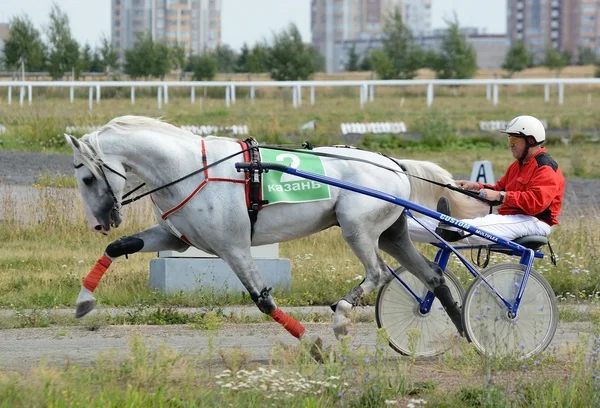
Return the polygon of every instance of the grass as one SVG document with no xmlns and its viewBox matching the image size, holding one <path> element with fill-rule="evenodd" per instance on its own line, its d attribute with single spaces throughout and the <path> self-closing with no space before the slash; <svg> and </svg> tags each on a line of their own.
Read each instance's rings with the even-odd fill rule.
<svg viewBox="0 0 600 408">
<path fill-rule="evenodd" d="M 75 177 L 59 174 L 53 174 L 48 171 L 44 171 L 46 172 L 39 174 L 38 178 L 36 183 L 34 183 L 34 187 L 42 188 L 44 187 L 67 188 L 77 188 L 77 183 Z"/>
<path fill-rule="evenodd" d="M 578 407 L 596 406 L 600 401 L 600 391 L 597 383 L 598 351 L 589 352 L 588 343 L 591 337 L 581 336 L 578 343 L 558 354 L 550 354 L 525 360 L 479 356 L 465 341 L 455 340 L 452 350 L 439 358 L 420 362 L 390 354 L 385 333 L 379 330 L 376 345 L 354 347 L 347 338 L 324 351 L 324 363 L 318 364 L 310 357 L 309 344 L 303 342 L 296 346 L 274 345 L 269 362 L 262 364 L 252 361 L 252 354 L 239 349 L 223 350 L 210 341 L 208 351 L 203 353 L 177 352 L 164 344 L 152 345 L 153 341 L 134 334 L 129 338 L 129 353 L 121 354 L 114 351 L 103 353 L 88 367 L 68 363 L 61 366 L 42 363 L 34 369 L 17 372 L 0 371 L 0 407 L 66 406 L 139 407 L 166 406 L 174 407 L 257 406 L 323 407 L 381 407 L 385 406 L 406 407 L 514 407 L 537 406 Z M 57 336 L 69 334 L 61 331 Z"/>
</svg>

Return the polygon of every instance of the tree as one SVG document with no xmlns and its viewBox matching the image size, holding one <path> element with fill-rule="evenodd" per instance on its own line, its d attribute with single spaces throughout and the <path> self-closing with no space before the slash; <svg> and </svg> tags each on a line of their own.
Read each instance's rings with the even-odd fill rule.
<svg viewBox="0 0 600 408">
<path fill-rule="evenodd" d="M 62 77 L 64 72 L 71 71 L 73 68 L 78 76 L 79 71 L 77 63 L 79 58 L 79 46 L 76 40 L 72 37 L 69 22 L 68 15 L 61 10 L 56 4 L 53 4 L 50 14 L 50 22 L 47 33 L 49 43 L 48 66 L 48 70 L 54 80 Z"/>
<path fill-rule="evenodd" d="M 216 47 L 214 52 L 217 62 L 217 68 L 218 72 L 223 73 L 230 73 L 234 72 L 236 60 L 236 56 L 233 50 L 227 45 L 220 45 Z"/>
<path fill-rule="evenodd" d="M 169 49 L 165 42 L 154 42 L 150 33 L 138 34 L 137 41 L 134 47 L 125 52 L 125 58 L 124 71 L 133 78 L 144 77 L 163 77 L 170 69 Z"/>
<path fill-rule="evenodd" d="M 533 65 L 533 54 L 528 51 L 523 41 L 518 41 L 513 43 L 510 48 L 506 55 L 502 68 L 508 72 L 509 77 L 512 77 L 516 72 L 520 72 Z"/>
<path fill-rule="evenodd" d="M 415 77 L 422 65 L 423 53 L 418 45 L 414 41 L 411 31 L 404 23 L 400 9 L 397 6 L 392 13 L 386 20 L 384 24 L 382 42 L 383 46 L 383 50 L 388 57 L 392 67 L 391 72 L 379 72 L 374 63 L 374 68 L 381 78 L 391 74 L 390 78 L 407 79 L 411 79 Z M 387 70 L 387 61 L 383 66 Z M 381 57 L 378 57 L 382 63 Z"/>
<path fill-rule="evenodd" d="M 78 72 L 91 72 L 92 64 L 92 53 L 90 45 L 87 42 L 82 48 L 80 53 L 80 57 L 78 63 Z"/>
<path fill-rule="evenodd" d="M 352 46 L 348 52 L 348 59 L 345 66 L 345 71 L 352 72 L 359 71 L 359 67 L 360 57 L 356 51 L 356 47 L 354 42 Z"/>
<path fill-rule="evenodd" d="M 380 79 L 395 79 L 395 68 L 392 60 L 386 52 L 382 49 L 374 49 L 369 56 L 369 60 L 373 70 L 375 71 Z"/>
<path fill-rule="evenodd" d="M 584 47 L 579 47 L 577 64 L 580 65 L 595 65 L 597 61 L 597 57 L 593 50 L 591 48 L 587 47 L 583 48 Z"/>
<path fill-rule="evenodd" d="M 235 72 L 241 73 L 245 73 L 249 72 L 248 67 L 248 61 L 250 53 L 249 47 L 245 42 L 241 48 L 240 53 L 236 61 L 235 66 Z"/>
<path fill-rule="evenodd" d="M 361 63 L 360 61 L 359 69 L 362 71 L 371 71 L 373 68 L 372 63 L 370 57 L 370 51 L 368 54 L 363 57 Z"/>
<path fill-rule="evenodd" d="M 278 81 L 295 80 L 307 80 L 316 70 L 315 64 L 319 54 L 314 50 L 312 46 L 308 46 L 303 43 L 300 33 L 296 25 L 291 23 L 287 29 L 283 29 L 279 34 L 273 34 L 273 43 L 267 55 L 267 64 L 271 78 Z"/>
<path fill-rule="evenodd" d="M 570 59 L 570 55 L 566 52 L 562 52 L 552 47 L 548 47 L 546 50 L 545 59 L 543 65 L 547 67 L 550 71 L 555 71 L 558 78 L 562 70 L 567 66 Z"/>
<path fill-rule="evenodd" d="M 267 62 L 267 57 L 269 50 L 269 46 L 265 43 L 256 43 L 248 55 L 247 65 L 247 69 L 249 73 L 259 73 L 268 71 Z"/>
<path fill-rule="evenodd" d="M 454 22 L 447 21 L 448 25 L 448 33 L 443 40 L 441 50 L 433 64 L 433 69 L 436 73 L 437 78 L 444 79 L 471 79 L 477 71 L 476 52 L 472 45 L 470 45 L 464 35 L 461 34 L 458 22 L 455 16 Z"/>
<path fill-rule="evenodd" d="M 310 55 L 313 61 L 313 64 L 314 72 L 318 72 L 325 71 L 326 67 L 326 62 L 325 58 L 315 47 L 310 44 L 308 44 L 307 46 L 306 44 L 308 54 Z"/>
<path fill-rule="evenodd" d="M 93 53 L 93 54 L 90 66 L 90 72 L 98 73 L 105 72 L 105 68 L 100 54 L 98 50 L 96 49 Z"/>
<path fill-rule="evenodd" d="M 186 50 L 181 46 L 177 45 L 169 48 L 169 55 L 170 65 L 172 69 L 179 71 L 180 78 L 184 77 L 183 76 L 183 71 L 185 66 L 186 60 Z"/>
<path fill-rule="evenodd" d="M 190 67 L 193 73 L 194 79 L 200 81 L 209 80 L 213 79 L 217 71 L 217 61 L 215 56 L 210 54 L 205 53 L 205 54 L 198 56 L 194 56 L 190 57 Z"/>
<path fill-rule="evenodd" d="M 99 72 L 108 72 L 113 69 L 118 69 L 118 61 L 119 57 L 116 51 L 114 50 L 110 41 L 106 36 L 103 36 L 101 40 L 100 51 L 99 49 L 102 70 Z"/>
<path fill-rule="evenodd" d="M 151 76 L 162 78 L 170 71 L 171 67 L 171 57 L 170 50 L 168 46 L 165 41 L 159 42 L 153 42 L 153 48 Z"/>
<path fill-rule="evenodd" d="M 21 58 L 24 58 L 24 66 L 27 71 L 44 71 L 46 68 L 46 62 L 45 47 L 41 40 L 39 31 L 34 26 L 29 17 L 25 16 L 12 19 L 9 24 L 9 30 L 8 37 L 4 43 L 4 57 L 7 68 L 15 68 L 19 67 Z"/>
<path fill-rule="evenodd" d="M 153 57 L 153 48 L 154 44 L 152 38 L 149 34 L 138 34 L 136 43 L 132 48 L 125 51 L 124 72 L 134 78 L 143 77 L 147 77 L 151 75 L 151 68 Z"/>
</svg>

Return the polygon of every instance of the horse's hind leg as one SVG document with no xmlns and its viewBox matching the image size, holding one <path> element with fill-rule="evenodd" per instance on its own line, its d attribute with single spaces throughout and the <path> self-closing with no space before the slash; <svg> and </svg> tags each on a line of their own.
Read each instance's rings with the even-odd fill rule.
<svg viewBox="0 0 600 408">
<path fill-rule="evenodd" d="M 170 250 L 183 251 L 190 246 L 159 225 L 154 226 L 139 233 L 130 236 L 122 237 L 108 245 L 103 256 L 99 259 L 83 281 L 82 287 L 76 303 L 77 305 L 75 317 L 79 318 L 84 316 L 92 310 L 95 306 L 95 300 L 93 293 L 107 269 L 111 264 L 113 260 L 121 256 L 141 252 L 157 252 L 163 250 Z"/>
<path fill-rule="evenodd" d="M 443 273 L 437 264 L 426 259 L 414 246 L 409 236 L 407 225 L 407 217 L 404 212 L 399 219 L 387 230 L 381 236 L 379 242 L 379 247 L 384 251 L 394 257 L 398 262 L 419 279 L 433 292 L 445 309 L 460 334 L 462 334 L 463 330 L 460 309 L 452 296 L 448 287 L 445 283 Z M 393 275 L 389 273 L 384 274 L 379 285 L 384 285 L 392 279 Z"/>
<path fill-rule="evenodd" d="M 348 328 L 350 323 L 349 314 L 352 308 L 357 305 L 362 299 L 370 294 L 374 290 L 379 287 L 379 283 L 382 272 L 386 270 L 386 265 L 379 253 L 377 246 L 377 238 L 368 234 L 364 225 L 356 225 L 353 220 L 350 222 L 342 220 L 338 217 L 342 230 L 342 234 L 345 240 L 362 263 L 365 269 L 365 279 L 357 286 L 353 288 L 341 299 L 330 307 L 335 311 L 333 322 L 334 332 L 337 338 L 348 334 Z"/>
</svg>

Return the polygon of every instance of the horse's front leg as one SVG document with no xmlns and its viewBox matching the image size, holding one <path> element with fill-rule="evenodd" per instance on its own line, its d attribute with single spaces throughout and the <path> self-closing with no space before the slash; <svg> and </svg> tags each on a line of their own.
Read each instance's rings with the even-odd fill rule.
<svg viewBox="0 0 600 408">
<path fill-rule="evenodd" d="M 321 359 L 322 341 L 318 336 L 308 333 L 302 324 L 278 307 L 270 293 L 272 288 L 267 287 L 253 258 L 249 247 L 245 250 L 240 248 L 235 248 L 234 244 L 229 247 L 218 252 L 220 257 L 225 260 L 240 280 L 249 293 L 252 299 L 260 311 L 268 315 L 274 320 L 284 327 L 290 334 L 299 339 L 307 339 L 312 343 L 311 354 L 317 359 Z"/>
<path fill-rule="evenodd" d="M 115 259 L 124 255 L 128 255 L 139 252 L 156 252 L 164 250 L 170 250 L 183 251 L 190 246 L 159 225 L 156 225 L 139 233 L 133 235 L 120 238 L 108 245 L 103 255 L 96 263 L 91 270 L 86 276 L 83 281 L 81 290 L 77 299 L 75 316 L 78 318 L 82 317 L 95 308 L 95 299 L 93 294 L 101 279 L 104 274 Z"/>
</svg>

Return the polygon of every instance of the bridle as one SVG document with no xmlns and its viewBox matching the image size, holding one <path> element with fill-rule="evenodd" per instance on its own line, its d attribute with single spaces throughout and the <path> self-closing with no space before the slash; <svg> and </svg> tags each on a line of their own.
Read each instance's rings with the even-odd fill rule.
<svg viewBox="0 0 600 408">
<path fill-rule="evenodd" d="M 99 168 L 103 179 L 106 184 L 113 201 L 113 210 L 118 213 L 122 205 L 121 204 L 116 197 L 112 188 L 107 178 L 105 173 L 104 168 L 124 179 L 126 182 L 127 177 L 109 166 L 100 159 L 96 159 Z M 79 169 L 85 165 L 81 163 L 77 165 L 74 165 L 75 169 Z"/>
</svg>

